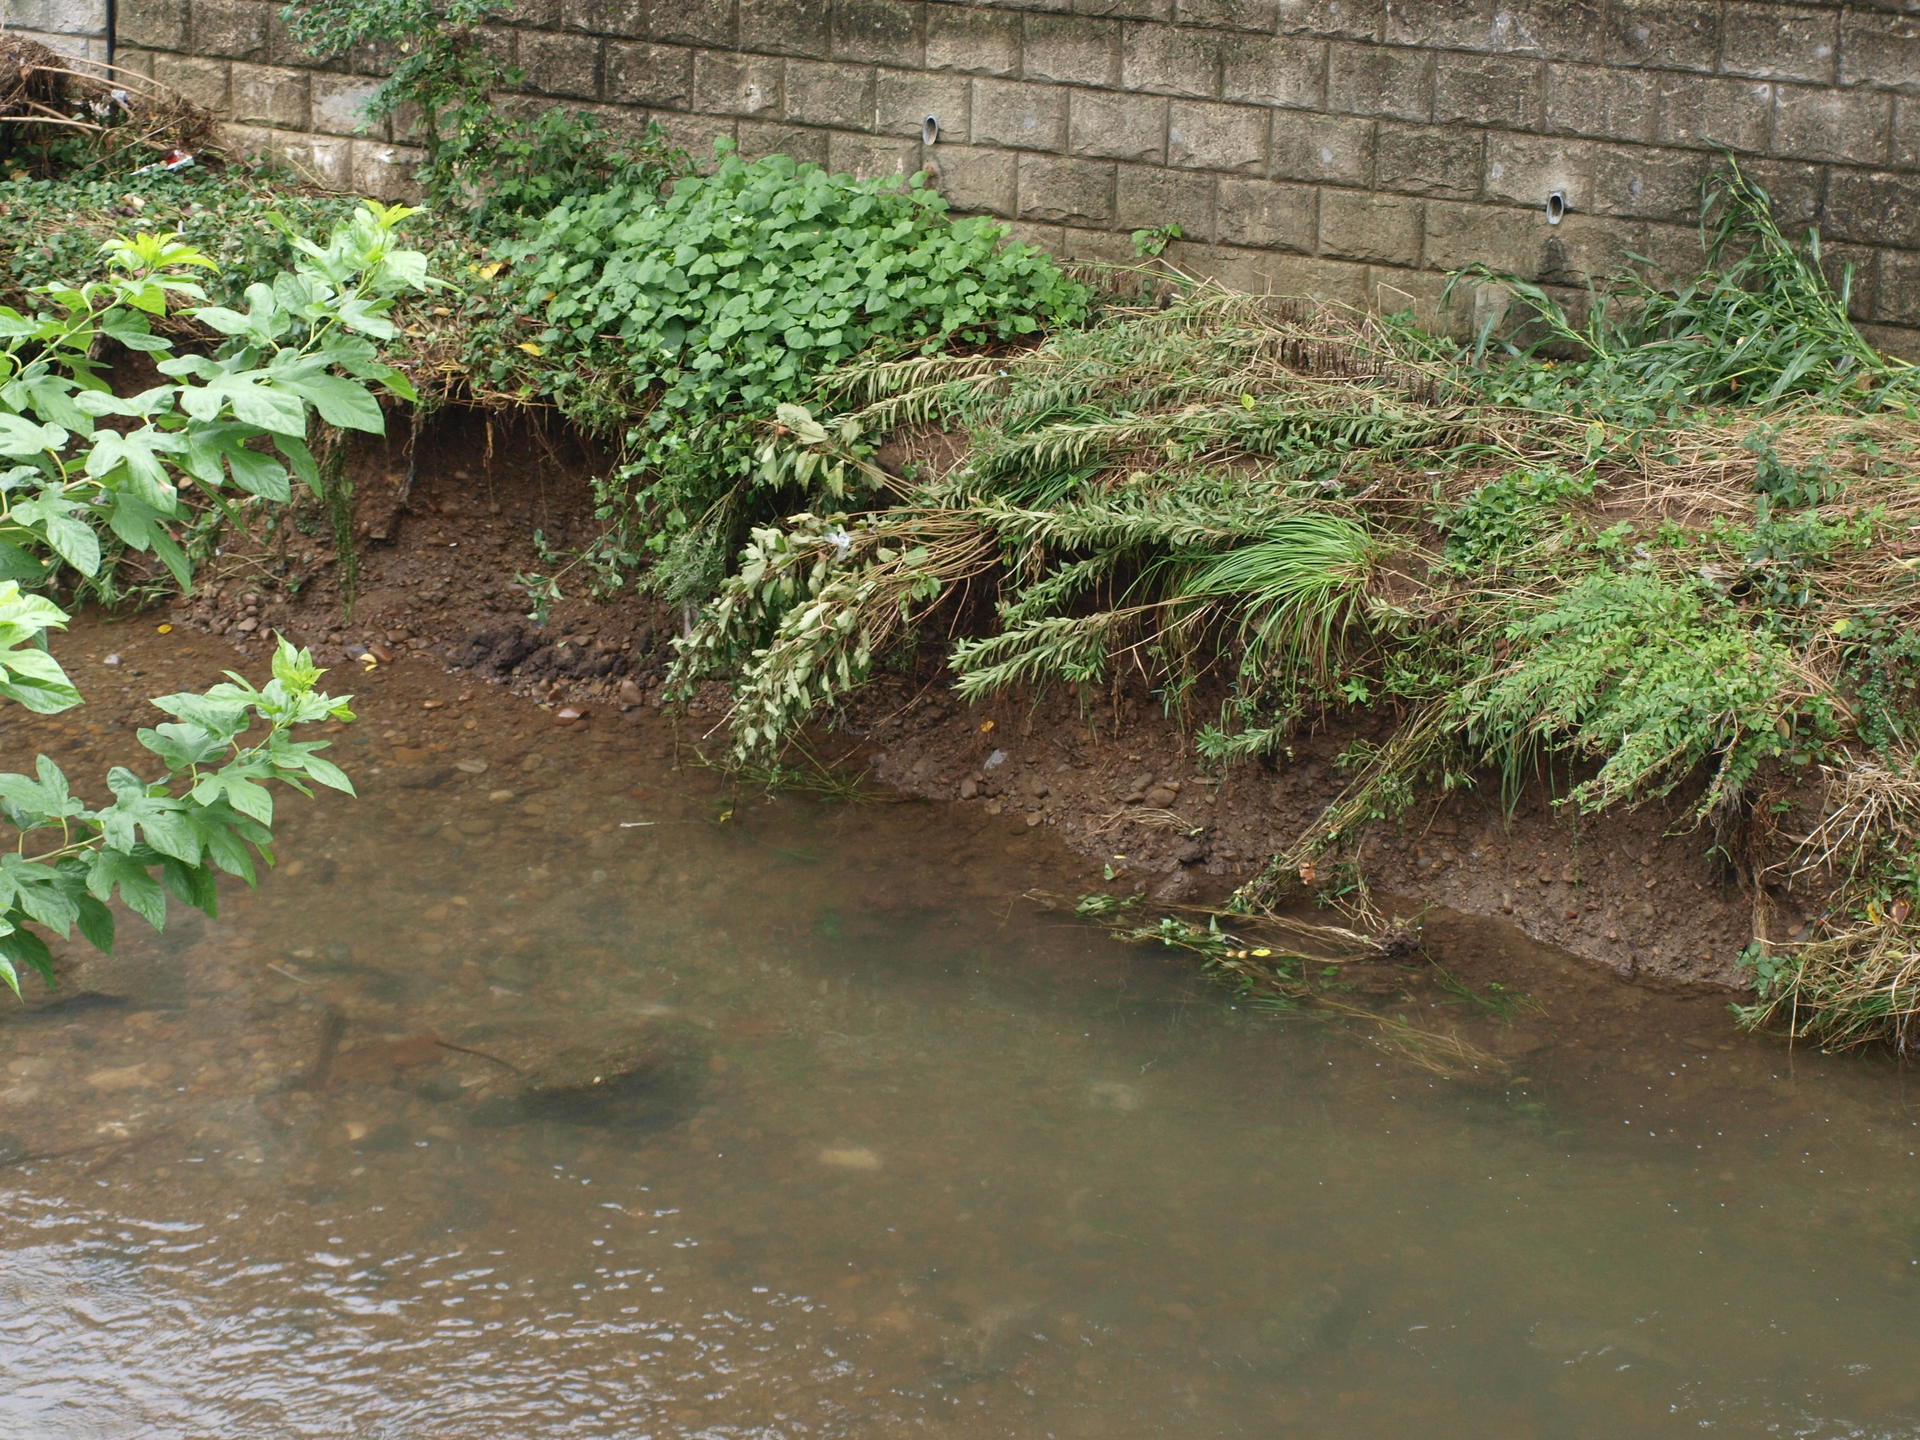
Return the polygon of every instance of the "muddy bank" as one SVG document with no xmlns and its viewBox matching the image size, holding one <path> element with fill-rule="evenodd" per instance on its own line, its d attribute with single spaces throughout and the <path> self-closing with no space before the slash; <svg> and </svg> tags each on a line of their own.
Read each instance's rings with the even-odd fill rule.
<svg viewBox="0 0 1920 1440">
<path fill-rule="evenodd" d="M 600 458 L 557 427 L 452 412 L 411 441 L 403 434 L 351 455 L 354 554 L 343 562 L 320 507 L 310 505 L 271 534 L 227 545 L 197 594 L 176 604 L 180 619 L 261 649 L 275 630 L 312 647 L 327 664 L 392 665 L 405 657 L 435 663 L 468 680 L 503 684 L 548 706 L 556 724 L 606 727 L 664 706 L 663 683 L 680 617 L 645 595 L 587 599 L 588 576 L 574 570 L 544 626 L 528 621 L 529 592 L 515 577 L 550 572 L 596 533 L 589 477 Z M 888 676 L 863 695 L 821 753 L 869 766 L 878 779 L 911 795 L 954 802 L 1012 833 L 1044 832 L 1081 859 L 1083 888 L 1141 893 L 1163 903 L 1216 900 L 1256 873 L 1342 790 L 1337 758 L 1377 722 L 1334 720 L 1298 739 L 1284 756 L 1211 775 L 1197 763 L 1188 732 L 1151 697 L 1117 691 L 971 706 L 953 699 L 931 650 L 913 674 Z M 1416 810 L 1401 825 L 1376 827 L 1344 871 L 1310 877 L 1322 891 L 1336 892 L 1362 874 L 1383 909 L 1408 914 L 1428 905 L 1510 921 L 1525 933 L 1627 977 L 1679 985 L 1736 986 L 1735 961 L 1753 933 L 1752 902 L 1730 866 L 1707 857 L 1710 838 L 1688 825 L 1683 801 L 1580 824 L 1535 792 L 1508 816 L 1492 784 Z M 716 706 L 698 706 L 681 727 L 685 743 L 719 753 Z"/>
</svg>

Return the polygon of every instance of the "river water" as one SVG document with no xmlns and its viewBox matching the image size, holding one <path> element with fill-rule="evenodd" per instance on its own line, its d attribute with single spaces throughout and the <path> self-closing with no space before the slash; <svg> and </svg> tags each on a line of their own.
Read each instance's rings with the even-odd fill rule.
<svg viewBox="0 0 1920 1440">
<path fill-rule="evenodd" d="M 1718 1003 L 1619 989 L 1492 932 L 1453 926 L 1447 963 L 1528 987 L 1545 1008 L 1502 1020 L 1405 974 L 1404 1015 L 1460 1030 L 1509 1064 L 1444 1079 L 1329 1026 L 1244 1009 L 1170 957 L 1124 948 L 1020 897 L 1048 875 L 1045 840 L 920 805 L 761 798 L 694 767 L 659 719 L 601 715 L 571 726 L 526 703 L 404 665 L 353 678 L 363 719 L 336 738 L 362 799 L 284 804 L 282 872 L 209 923 L 185 918 L 73 978 L 65 1006 L 0 1016 L 0 1158 L 45 1155 L 0 1170 L 0 1438 L 544 1440 L 548 1437 L 1398 1437 L 1911 1436 L 1920 1432 L 1920 1241 L 1915 1126 L 1898 1070 L 1735 1038 Z M 211 677 L 232 653 L 143 623 L 81 629 L 63 647 L 90 694 L 89 727 L 13 726 L 7 766 L 47 744 L 96 767 L 140 695 Z M 639 1076 L 604 1089 L 525 1091 L 542 1054 Z"/>
</svg>

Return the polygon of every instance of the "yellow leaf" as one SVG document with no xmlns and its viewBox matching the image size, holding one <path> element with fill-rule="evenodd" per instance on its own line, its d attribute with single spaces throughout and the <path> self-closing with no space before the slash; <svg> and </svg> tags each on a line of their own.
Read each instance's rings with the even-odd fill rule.
<svg viewBox="0 0 1920 1440">
<path fill-rule="evenodd" d="M 532 356 L 541 356 L 544 352 L 541 346 L 532 342 L 521 342 L 515 347 Z"/>
<path fill-rule="evenodd" d="M 979 726 L 979 732 L 984 734 L 992 731 L 995 727 L 995 723 L 992 719 L 988 719 Z"/>
<path fill-rule="evenodd" d="M 479 267 L 473 267 L 476 274 L 485 279 L 492 279 L 502 270 L 502 262 L 495 261 Z"/>
<path fill-rule="evenodd" d="M 172 632 L 173 628 L 170 624 L 162 624 L 156 626 L 156 633 L 164 635 Z"/>
<path fill-rule="evenodd" d="M 1270 957 L 1273 952 L 1267 948 L 1255 948 L 1249 952 L 1253 957 L 1264 958 Z"/>
</svg>

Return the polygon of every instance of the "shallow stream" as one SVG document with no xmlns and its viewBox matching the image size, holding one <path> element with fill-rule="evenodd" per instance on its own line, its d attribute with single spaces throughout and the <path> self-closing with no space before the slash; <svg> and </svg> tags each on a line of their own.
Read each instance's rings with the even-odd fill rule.
<svg viewBox="0 0 1920 1440">
<path fill-rule="evenodd" d="M 1720 1002 L 1620 988 L 1490 930 L 1443 925 L 1448 965 L 1525 987 L 1540 1006 L 1503 1019 L 1406 976 L 1414 1010 L 1506 1057 L 1508 1070 L 1443 1080 L 1328 1025 L 1249 1011 L 1169 957 L 1122 947 L 1020 896 L 1049 879 L 1045 837 L 920 805 L 759 798 L 695 767 L 659 719 L 602 715 L 567 726 L 530 704 L 405 665 L 351 678 L 363 719 L 336 738 L 361 800 L 283 803 L 283 867 L 256 896 L 236 890 L 217 924 L 182 918 L 158 938 L 126 928 L 121 954 L 1 1019 L 0 1438 L 547 1440 L 551 1437 L 1402 1437 L 1911 1436 L 1920 1432 L 1920 1171 L 1904 1076 L 1877 1059 L 1829 1059 L 1735 1038 Z M 146 623 L 84 628 L 66 641 L 94 732 L 55 748 L 60 725 L 9 729 L 6 769 L 45 746 L 96 774 L 139 696 L 212 677 L 232 653 Z"/>
</svg>

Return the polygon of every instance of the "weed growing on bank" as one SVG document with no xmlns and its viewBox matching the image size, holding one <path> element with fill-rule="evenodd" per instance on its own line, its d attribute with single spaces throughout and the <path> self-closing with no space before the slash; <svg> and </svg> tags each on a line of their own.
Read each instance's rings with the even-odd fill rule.
<svg viewBox="0 0 1920 1440">
<path fill-rule="evenodd" d="M 1347 858 L 1366 829 L 1456 787 L 1548 782 L 1564 806 L 1588 812 L 1640 805 L 1684 789 L 1703 842 L 1738 858 L 1756 888 L 1824 877 L 1837 887 L 1815 941 L 1762 946 L 1754 1020 L 1834 1042 L 1905 1033 L 1920 1005 L 1910 913 L 1920 898 L 1911 711 L 1920 609 L 1915 371 L 1866 347 L 1818 267 L 1817 241 L 1795 248 L 1775 228 L 1762 193 L 1732 169 L 1709 196 L 1708 270 L 1667 290 L 1640 281 L 1594 303 L 1582 329 L 1550 311 L 1574 358 L 1451 346 L 1404 323 L 1193 288 L 1165 308 L 1122 308 L 1022 353 L 865 359 L 827 378 L 831 412 L 784 414 L 771 447 L 872 477 L 885 504 L 822 508 L 757 529 L 682 651 L 681 675 L 729 677 L 740 753 L 765 753 L 924 634 L 956 631 L 947 655 L 957 689 L 970 698 L 1044 685 L 1147 687 L 1193 721 L 1199 751 L 1217 764 L 1270 752 L 1328 711 L 1371 706 L 1395 717 L 1390 735 L 1347 754 L 1347 792 L 1237 897 L 1241 908 L 1264 909 Z M 962 440 L 957 460 L 910 477 L 876 475 L 864 457 L 887 436 L 931 428 Z"/>
</svg>

